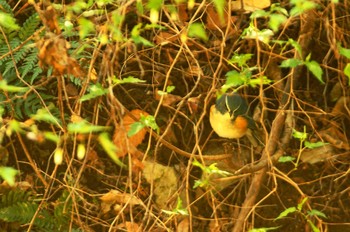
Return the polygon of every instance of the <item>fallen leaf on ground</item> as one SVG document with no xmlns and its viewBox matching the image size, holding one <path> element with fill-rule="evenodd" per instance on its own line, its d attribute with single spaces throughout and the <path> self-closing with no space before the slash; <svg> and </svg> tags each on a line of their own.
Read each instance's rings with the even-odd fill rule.
<svg viewBox="0 0 350 232">
<path fill-rule="evenodd" d="M 112 208 L 116 211 L 121 208 L 115 205 L 124 204 L 135 205 L 139 205 L 143 203 L 142 200 L 133 195 L 128 193 L 124 193 L 118 190 L 110 190 L 109 192 L 104 195 L 100 197 L 101 203 L 101 210 L 104 214 L 105 213 L 109 212 Z"/>
<path fill-rule="evenodd" d="M 165 166 L 152 161 L 144 161 L 144 168 L 142 173 L 143 177 L 147 180 L 148 183 L 153 184 L 154 187 L 153 192 L 156 197 L 155 202 L 161 209 L 168 209 L 169 207 L 168 205 L 169 201 L 174 195 L 178 188 L 177 189 L 178 178 L 175 171 L 173 167 Z"/>
<path fill-rule="evenodd" d="M 332 145 L 327 144 L 327 145 L 313 149 L 307 149 L 302 152 L 300 158 L 304 163 L 314 164 L 319 162 L 323 162 L 328 159 L 332 157 L 335 153 L 334 148 Z"/>
<path fill-rule="evenodd" d="M 136 120 L 136 121 L 129 115 L 127 113 L 123 118 L 120 125 L 119 125 L 115 128 L 115 132 L 113 136 L 113 141 L 119 150 L 116 155 L 119 157 L 123 157 L 124 156 L 129 152 L 130 154 L 134 154 L 137 150 L 137 146 L 142 143 L 143 139 L 144 139 L 147 132 L 146 128 L 143 128 L 135 134 L 130 137 L 129 138 L 127 134 L 130 129 L 132 124 L 136 122 L 140 120 L 142 114 L 143 115 L 145 116 L 149 115 L 147 112 L 137 109 L 130 111 L 130 114 L 134 116 Z"/>
</svg>

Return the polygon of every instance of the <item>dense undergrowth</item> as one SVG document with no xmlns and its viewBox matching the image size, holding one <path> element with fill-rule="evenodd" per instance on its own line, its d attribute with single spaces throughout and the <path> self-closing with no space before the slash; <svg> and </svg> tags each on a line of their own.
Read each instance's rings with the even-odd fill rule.
<svg viewBox="0 0 350 232">
<path fill-rule="evenodd" d="M 87 1 L 0 1 L 0 178 L 0 231 L 269 231 L 346 231 L 350 223 L 349 200 L 349 97 L 350 69 L 349 60 L 350 7 L 348 1 L 306 1 L 302 0 L 280 1 L 243 1 L 246 6 L 240 6 L 240 1 L 164 1 L 160 0 L 134 1 L 91 0 Z M 208 118 L 209 108 L 221 93 L 236 91 L 247 100 L 253 118 L 257 125 L 256 133 L 260 143 L 254 147 L 249 139 L 225 140 L 212 133 Z"/>
</svg>

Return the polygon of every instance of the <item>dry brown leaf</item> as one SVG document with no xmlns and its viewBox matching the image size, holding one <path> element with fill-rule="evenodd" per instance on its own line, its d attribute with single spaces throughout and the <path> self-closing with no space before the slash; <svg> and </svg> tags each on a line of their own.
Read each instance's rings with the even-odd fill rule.
<svg viewBox="0 0 350 232">
<path fill-rule="evenodd" d="M 118 231 L 125 231 L 124 229 L 125 227 L 128 232 L 134 232 L 141 231 L 139 226 L 138 224 L 134 222 L 127 221 L 124 223 L 122 223 L 118 225 L 117 226 Z"/>
<path fill-rule="evenodd" d="M 206 28 L 207 28 L 211 30 L 216 30 L 224 28 L 228 26 L 227 21 L 228 23 L 228 16 L 226 12 L 224 12 L 224 17 L 222 20 L 219 14 L 215 10 L 213 5 L 209 5 L 206 10 L 207 15 L 207 19 Z"/>
<path fill-rule="evenodd" d="M 322 139 L 329 143 L 335 147 L 339 149 L 341 149 L 350 150 L 350 146 L 347 139 L 346 135 L 339 130 L 336 126 L 332 126 L 325 130 L 320 131 L 319 133 Z"/>
<path fill-rule="evenodd" d="M 127 221 L 126 223 L 125 221 L 125 226 L 128 232 L 135 232 L 139 231 L 139 225 L 134 222 L 131 222 Z"/>
<path fill-rule="evenodd" d="M 101 210 L 104 214 L 108 213 L 108 212 L 113 209 L 116 213 L 123 207 L 119 204 L 129 204 L 133 206 L 134 205 L 139 205 L 143 203 L 140 199 L 133 195 L 132 194 L 120 192 L 119 190 L 110 190 L 109 192 L 104 195 L 100 197 L 101 203 Z"/>
<path fill-rule="evenodd" d="M 112 205 L 113 204 L 123 204 L 138 205 L 142 204 L 142 200 L 131 194 L 127 193 L 120 192 L 119 190 L 110 190 L 109 192 L 104 195 L 100 197 L 100 200 L 105 203 L 108 204 Z"/>
<path fill-rule="evenodd" d="M 323 162 L 328 159 L 332 157 L 335 153 L 334 148 L 332 145 L 328 144 L 327 145 L 320 147 L 312 149 L 307 149 L 302 152 L 300 158 L 304 163 L 314 164 L 319 162 Z"/>
<path fill-rule="evenodd" d="M 241 1 L 242 0 L 238 0 L 236 1 L 232 1 L 231 4 L 231 9 L 234 11 L 239 11 L 243 9 L 247 12 L 253 12 L 260 9 L 263 9 L 270 6 L 271 5 L 271 1 L 269 0 L 243 0 L 243 2 L 244 6 L 242 8 Z"/>
<path fill-rule="evenodd" d="M 179 3 L 181 4 L 178 4 L 178 16 L 179 20 L 183 23 L 187 22 L 189 20 L 189 16 L 187 12 L 187 4 L 183 3 Z"/>
<path fill-rule="evenodd" d="M 153 192 L 156 197 L 155 202 L 159 208 L 164 209 L 169 209 L 169 203 L 171 200 L 175 200 L 174 195 L 178 189 L 178 183 L 179 181 L 177 173 L 173 167 L 165 166 L 153 161 L 144 161 L 145 166 L 142 172 L 142 176 L 143 176 L 149 184 L 153 183 L 154 187 Z"/>
<path fill-rule="evenodd" d="M 162 105 L 165 106 L 169 106 L 173 105 L 181 100 L 182 98 L 181 96 L 175 95 L 169 93 L 165 93 L 163 96 Z M 161 100 L 161 96 L 162 97 L 159 93 L 157 89 L 156 90 L 154 96 L 157 101 Z"/>
<path fill-rule="evenodd" d="M 44 38 L 40 39 L 36 44 L 39 51 L 38 55 L 39 61 L 39 66 L 42 67 L 48 66 L 52 66 L 54 70 L 54 74 L 59 75 L 66 74 L 70 74 L 76 77 L 82 77 L 83 73 L 77 61 L 68 55 L 68 49 L 70 46 L 68 42 L 63 38 L 51 32 L 47 32 Z"/>
<path fill-rule="evenodd" d="M 59 34 L 61 33 L 61 30 L 58 23 L 57 16 L 55 9 L 50 5 L 48 6 L 46 6 L 45 10 L 40 10 L 41 19 L 43 20 L 43 24 L 52 32 Z"/>
<path fill-rule="evenodd" d="M 341 96 L 337 101 L 335 105 L 332 110 L 331 114 L 335 116 L 337 116 L 348 115 L 347 108 L 350 108 L 350 97 L 347 97 Z"/>
<path fill-rule="evenodd" d="M 127 114 L 123 117 L 122 121 L 122 125 L 117 126 L 115 130 L 115 132 L 113 136 L 113 141 L 119 150 L 116 155 L 119 157 L 121 157 L 125 156 L 128 152 L 132 155 L 133 154 L 137 151 L 136 147 L 140 144 L 141 144 L 147 132 L 146 128 L 144 128 L 134 135 L 130 137 L 126 136 L 131 127 L 131 125 L 137 121 L 139 121 L 142 115 L 146 116 L 149 115 L 147 112 L 137 109 L 130 111 L 130 114 L 134 116 L 136 120 L 136 121 L 129 115 Z"/>
<path fill-rule="evenodd" d="M 343 94 L 343 88 L 345 87 L 343 87 L 341 82 L 336 82 L 332 89 L 331 90 L 329 94 L 331 101 L 334 102 L 338 100 Z"/>
<path fill-rule="evenodd" d="M 189 218 L 187 217 L 185 218 L 177 225 L 176 232 L 189 232 L 190 225 L 189 220 Z"/>
<path fill-rule="evenodd" d="M 118 203 L 125 204 L 127 203 L 133 205 L 138 205 L 142 204 L 142 201 L 135 196 L 128 193 L 123 193 L 118 190 L 110 190 L 110 191 L 101 197 L 100 196 L 100 200 L 106 203 L 113 204 Z"/>
</svg>

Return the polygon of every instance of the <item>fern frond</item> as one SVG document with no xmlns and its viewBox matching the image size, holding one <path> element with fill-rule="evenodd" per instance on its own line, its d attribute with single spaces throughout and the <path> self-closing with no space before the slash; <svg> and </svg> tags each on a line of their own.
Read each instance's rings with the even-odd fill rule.
<svg viewBox="0 0 350 232">
<path fill-rule="evenodd" d="M 23 224 L 27 224 L 31 222 L 35 214 L 38 209 L 38 204 L 34 202 L 30 202 L 19 202 L 3 208 L 0 208 L 0 220 L 7 222 L 17 222 Z M 58 231 L 58 225 L 55 224 L 56 222 L 51 214 L 45 209 L 41 209 L 39 213 L 36 217 L 34 221 L 34 226 L 40 231 Z M 67 223 L 67 221 L 64 222 Z"/>
<path fill-rule="evenodd" d="M 53 211 L 51 208 L 52 204 L 42 204 L 40 210 L 39 207 L 39 202 L 34 198 L 34 194 L 30 191 L 25 191 L 20 189 L 16 189 L 7 192 L 0 195 L 0 222 L 3 221 L 9 223 L 19 223 L 23 225 L 27 224 L 31 222 L 35 214 L 37 213 L 35 218 L 34 223 L 33 231 L 68 231 L 70 223 L 70 214 L 72 207 L 72 200 L 68 198 L 69 193 L 65 191 L 62 192 L 62 194 L 56 202 Z"/>
<path fill-rule="evenodd" d="M 7 207 L 19 202 L 26 202 L 30 199 L 31 195 L 30 192 L 21 191 L 17 190 L 12 190 L 14 191 L 9 191 L 8 193 L 1 196 L 1 207 Z"/>
<path fill-rule="evenodd" d="M 5 71 L 3 73 L 4 76 L 6 76 L 6 74 L 9 70 L 14 68 L 16 63 L 17 66 L 32 49 L 32 48 L 28 46 L 24 46 L 16 52 L 13 56 L 13 60 L 11 59 L 9 59 L 5 66 Z"/>
<path fill-rule="evenodd" d="M 25 57 L 23 65 L 20 66 L 19 70 L 22 76 L 22 78 L 27 79 L 25 78 L 28 73 L 32 73 L 29 83 L 32 84 L 42 71 L 42 70 L 38 65 L 38 58 L 37 54 L 38 52 L 37 48 L 35 48 L 31 50 L 29 54 Z"/>
<path fill-rule="evenodd" d="M 11 48 L 12 49 L 13 49 L 20 45 L 21 44 L 21 40 L 19 38 L 16 38 L 9 40 L 9 44 Z M 5 43 L 0 43 L 0 54 L 3 55 L 9 52 L 10 51 L 7 44 Z M 0 60 L 0 66 L 5 62 L 11 59 L 11 56 L 9 55 L 4 58 Z"/>
<path fill-rule="evenodd" d="M 24 119 L 25 117 L 29 117 L 37 112 L 37 110 L 42 108 L 44 107 L 39 97 L 35 94 L 31 94 L 24 98 L 19 98 L 15 100 L 14 101 L 13 105 L 15 106 L 15 117 L 20 119 Z M 43 93 L 40 94 L 41 97 L 47 105 L 51 102 L 54 97 L 52 95 L 48 95 Z M 56 115 L 58 113 L 54 111 L 55 112 L 51 112 L 51 113 Z M 56 111 L 58 110 L 57 108 Z"/>
<path fill-rule="evenodd" d="M 32 15 L 23 23 L 23 24 L 21 28 L 18 33 L 20 39 L 22 40 L 26 40 L 29 36 L 33 35 L 33 34 L 37 29 L 40 23 L 40 19 L 37 13 L 36 13 Z"/>
<path fill-rule="evenodd" d="M 6 2 L 8 1 L 0 0 L 0 5 L 3 10 L 7 13 L 11 14 L 12 17 L 13 15 L 12 9 L 11 6 Z"/>
<path fill-rule="evenodd" d="M 31 221 L 31 220 L 38 208 L 38 206 L 36 203 L 24 202 L 18 202 L 7 207 L 1 208 L 0 211 L 0 219 L 7 222 L 12 222 L 27 223 Z"/>
</svg>

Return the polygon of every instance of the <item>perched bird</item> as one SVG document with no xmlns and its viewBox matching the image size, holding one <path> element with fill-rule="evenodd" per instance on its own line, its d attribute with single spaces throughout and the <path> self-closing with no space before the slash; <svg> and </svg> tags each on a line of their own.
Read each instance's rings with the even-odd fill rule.
<svg viewBox="0 0 350 232">
<path fill-rule="evenodd" d="M 229 94 L 224 94 L 219 98 L 217 99 L 215 104 L 211 106 L 210 111 L 210 123 L 213 129 L 220 137 L 232 139 L 238 139 L 248 134 L 251 135 L 250 129 L 255 129 L 255 124 L 251 117 L 249 117 L 248 113 L 249 109 L 247 104 L 241 96 L 236 93 L 227 93 Z M 248 137 L 250 141 L 251 136 Z"/>
</svg>

